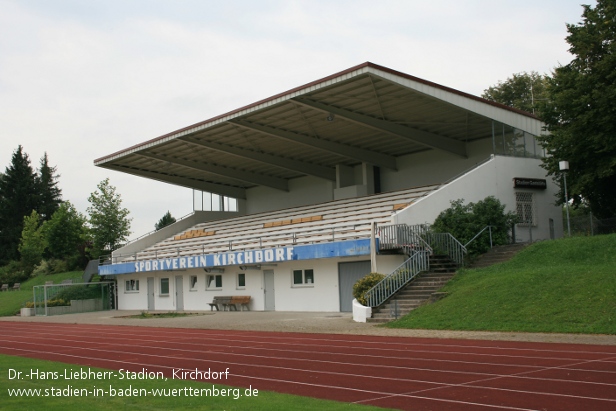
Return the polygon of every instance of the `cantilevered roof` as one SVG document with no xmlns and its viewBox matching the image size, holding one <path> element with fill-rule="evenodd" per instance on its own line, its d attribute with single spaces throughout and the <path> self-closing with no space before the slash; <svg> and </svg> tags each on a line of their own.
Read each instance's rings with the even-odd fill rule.
<svg viewBox="0 0 616 411">
<path fill-rule="evenodd" d="M 95 165 L 160 181 L 237 198 L 245 198 L 245 190 L 259 185 L 287 191 L 289 179 L 308 175 L 335 181 L 335 165 L 353 166 L 363 162 L 395 170 L 397 157 L 425 150 L 438 150 L 451 156 L 466 157 L 466 142 L 492 137 L 492 120 L 501 122 L 536 135 L 541 133 L 541 122 L 533 115 L 368 62 L 202 122 L 184 128 L 95 160 Z"/>
</svg>

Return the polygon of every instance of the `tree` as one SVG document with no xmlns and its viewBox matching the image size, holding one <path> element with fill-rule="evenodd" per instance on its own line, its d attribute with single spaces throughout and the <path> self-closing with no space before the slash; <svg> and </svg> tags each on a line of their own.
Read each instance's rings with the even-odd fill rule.
<svg viewBox="0 0 616 411">
<path fill-rule="evenodd" d="M 38 210 L 43 220 L 46 221 L 52 218 L 52 216 L 58 209 L 61 202 L 61 190 L 58 186 L 58 181 L 59 175 L 56 174 L 56 167 L 52 167 L 48 165 L 48 158 L 46 152 L 40 161 L 39 173 L 37 180 L 37 186 L 39 197 L 39 205 Z"/>
<path fill-rule="evenodd" d="M 549 99 L 540 106 L 540 116 L 545 123 L 549 134 L 539 138 L 549 154 L 543 164 L 549 174 L 560 180 L 559 161 L 569 160 L 570 170 L 567 176 L 568 193 L 575 207 L 587 202 L 594 215 L 601 217 L 612 217 L 616 212 L 616 107 L 614 103 L 616 98 L 616 3 L 612 0 L 598 0 L 595 8 L 584 4 L 581 24 L 567 24 L 568 35 L 566 39 L 570 46 L 569 50 L 573 55 L 573 60 L 568 64 L 555 69 L 547 88 Z M 562 204 L 564 195 L 562 189 L 557 200 Z"/>
<path fill-rule="evenodd" d="M 493 245 L 507 244 L 510 240 L 508 234 L 511 227 L 517 220 L 517 215 L 513 212 L 505 212 L 505 206 L 495 197 L 490 196 L 478 202 L 464 205 L 464 200 L 460 199 L 451 202 L 451 207 L 441 212 L 432 225 L 433 232 L 449 232 L 459 241 L 463 244 L 467 243 L 484 228 L 489 225 L 491 226 L 492 240 Z M 468 251 L 470 255 L 477 255 L 486 252 L 490 245 L 490 238 L 487 231 L 469 244 Z"/>
<path fill-rule="evenodd" d="M 47 245 L 47 243 L 42 228 L 40 215 L 34 209 L 29 216 L 24 217 L 24 226 L 18 248 L 21 256 L 22 268 L 25 274 L 30 275 L 36 265 L 40 263 L 43 258 L 43 254 Z"/>
<path fill-rule="evenodd" d="M 60 204 L 59 208 L 53 215 L 50 220 L 45 222 L 43 226 L 43 230 L 48 246 L 48 256 L 52 258 L 66 260 L 69 269 L 77 268 L 84 262 L 85 258 L 83 254 L 84 246 L 88 239 L 88 231 L 86 223 L 86 217 L 79 213 L 71 203 L 67 201 Z"/>
<path fill-rule="evenodd" d="M 167 211 L 167 212 L 155 225 L 155 230 L 157 231 L 163 228 L 176 222 L 176 219 L 171 215 L 169 211 Z"/>
<path fill-rule="evenodd" d="M 92 192 L 88 199 L 91 205 L 87 209 L 92 236 L 92 255 L 96 257 L 112 251 L 118 248 L 121 243 L 126 241 L 130 233 L 130 225 L 129 210 L 121 206 L 122 202 L 120 194 L 116 194 L 116 188 L 110 185 L 108 177 L 97 185 L 98 191 Z"/>
<path fill-rule="evenodd" d="M 13 154 L 10 165 L 6 169 L 3 177 L 0 181 L 0 266 L 11 260 L 17 260 L 19 256 L 18 247 L 24 225 L 24 217 L 30 215 L 32 211 L 38 209 L 37 183 L 36 185 L 37 176 L 31 166 L 28 156 L 20 144 Z"/>
<path fill-rule="evenodd" d="M 534 114 L 539 103 L 547 98 L 546 88 L 549 77 L 533 71 L 529 73 L 525 72 L 515 74 L 506 80 L 486 89 L 482 95 L 483 98 L 529 112 Z"/>
</svg>

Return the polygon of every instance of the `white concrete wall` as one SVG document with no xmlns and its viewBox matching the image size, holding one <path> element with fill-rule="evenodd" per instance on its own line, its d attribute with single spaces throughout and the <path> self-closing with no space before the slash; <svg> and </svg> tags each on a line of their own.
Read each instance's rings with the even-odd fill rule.
<svg viewBox="0 0 616 411">
<path fill-rule="evenodd" d="M 397 158 L 398 171 L 381 168 L 381 190 L 385 192 L 399 190 L 407 188 L 441 183 L 448 180 L 486 160 L 492 152 L 492 139 L 486 139 L 467 144 L 468 158 L 464 158 L 436 150 L 429 150 Z"/>
<path fill-rule="evenodd" d="M 177 309 L 175 282 L 175 275 L 183 275 L 183 295 L 184 311 L 210 311 L 209 304 L 215 296 L 250 295 L 251 299 L 250 310 L 260 311 L 264 310 L 264 276 L 262 270 L 249 270 L 241 271 L 238 266 L 227 266 L 222 274 L 222 290 L 205 290 L 206 274 L 202 269 L 191 269 L 184 271 L 138 273 L 118 276 L 118 309 L 123 310 L 147 310 L 147 277 L 154 277 L 155 293 L 155 310 L 173 311 Z M 333 258 L 290 262 L 261 268 L 274 271 L 275 305 L 276 311 L 301 311 L 340 312 L 338 262 L 364 261 L 366 256 L 347 258 Z M 404 257 L 399 255 L 378 256 L 379 273 L 389 274 L 403 262 Z M 299 286 L 293 285 L 293 269 L 314 269 L 314 284 Z M 140 290 L 136 292 L 125 292 L 125 281 L 138 278 Z M 160 296 L 160 280 L 163 276 L 169 278 L 169 296 Z M 237 289 L 237 275 L 240 271 L 246 274 L 246 289 Z M 190 275 L 197 275 L 197 284 L 194 290 L 190 290 Z"/>
<path fill-rule="evenodd" d="M 317 204 L 333 200 L 333 191 L 335 186 L 335 182 L 329 181 L 309 176 L 289 180 L 289 192 L 283 191 L 261 186 L 253 188 L 247 190 L 247 198 L 246 205 L 247 214 L 251 214 L 294 207 L 311 204 Z"/>
<path fill-rule="evenodd" d="M 539 166 L 542 160 L 497 156 L 490 161 L 464 175 L 437 191 L 421 199 L 410 207 L 395 214 L 392 218 L 392 223 L 420 224 L 433 222 L 441 211 L 449 207 L 452 200 L 464 199 L 465 204 L 482 200 L 490 195 L 499 199 L 506 207 L 506 211 L 516 211 L 516 192 L 532 192 L 535 197 L 535 203 L 537 215 L 537 226 L 532 228 L 533 240 L 550 239 L 549 226 L 549 219 L 553 218 L 555 226 L 555 237 L 561 237 L 563 233 L 561 208 L 554 205 L 558 188 L 551 179 L 546 177 L 545 170 Z M 539 178 L 547 180 L 547 190 L 513 189 L 513 177 Z M 517 241 L 528 241 L 530 235 L 528 227 L 517 227 L 516 232 Z"/>
</svg>

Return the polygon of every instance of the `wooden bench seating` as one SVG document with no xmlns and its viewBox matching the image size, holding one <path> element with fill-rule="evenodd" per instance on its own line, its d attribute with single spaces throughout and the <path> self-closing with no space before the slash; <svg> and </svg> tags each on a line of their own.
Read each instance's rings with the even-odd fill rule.
<svg viewBox="0 0 616 411">
<path fill-rule="evenodd" d="M 5 284 L 2 284 L 0 292 L 1 291 L 7 291 L 9 290 L 9 286 L 6 282 Z"/>
<path fill-rule="evenodd" d="M 244 308 L 249 311 L 248 303 L 249 305 L 251 298 L 250 296 L 214 296 L 212 303 L 208 303 L 210 306 L 212 312 L 215 307 L 217 311 L 221 311 L 219 307 L 222 307 L 222 311 L 227 311 L 227 307 L 229 311 L 237 311 L 239 306 L 241 311 L 244 311 Z"/>
<path fill-rule="evenodd" d="M 426 186 L 356 198 L 336 200 L 320 204 L 303 206 L 199 223 L 182 232 L 151 245 L 138 252 L 122 256 L 118 255 L 121 261 L 130 261 L 199 255 L 201 254 L 254 249 L 355 239 L 370 237 L 370 226 L 372 222 L 379 224 L 389 224 L 393 214 L 407 207 L 418 199 L 437 189 L 438 185 Z"/>
<path fill-rule="evenodd" d="M 20 283 L 14 283 L 13 288 L 12 286 L 12 290 L 20 290 Z"/>
</svg>

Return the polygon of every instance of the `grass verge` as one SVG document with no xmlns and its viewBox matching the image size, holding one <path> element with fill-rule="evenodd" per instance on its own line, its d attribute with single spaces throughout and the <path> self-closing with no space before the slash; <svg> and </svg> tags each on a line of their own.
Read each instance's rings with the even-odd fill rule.
<svg viewBox="0 0 616 411">
<path fill-rule="evenodd" d="M 27 410 L 44 409 L 48 411 L 83 410 L 116 410 L 120 409 L 141 410 L 275 410 L 336 410 L 359 411 L 384 410 L 381 408 L 331 401 L 258 390 L 258 387 L 252 387 L 251 396 L 247 396 L 244 388 L 231 389 L 226 396 L 189 396 L 185 394 L 173 396 L 152 396 L 153 390 L 174 390 L 178 393 L 200 392 L 207 393 L 201 389 L 212 388 L 212 384 L 185 380 L 121 380 L 117 378 L 105 379 L 74 379 L 66 380 L 62 377 L 65 372 L 85 370 L 106 371 L 97 368 L 4 355 L 0 355 L 0 402 L 3 410 Z M 58 373 L 58 378 L 45 379 L 29 378 L 24 376 L 35 374 L 30 370 L 36 370 L 38 375 Z M 41 396 L 16 395 L 18 389 L 34 393 L 39 390 Z M 8 379 L 18 371 L 22 372 L 22 379 Z M 84 396 L 87 391 L 93 393 L 95 388 L 104 391 L 104 396 L 99 390 L 96 397 L 91 394 Z M 149 394 L 138 396 L 134 395 L 128 396 L 119 394 L 126 394 L 129 387 L 131 393 Z M 225 389 L 231 388 L 215 384 L 220 393 Z M 115 396 L 110 396 L 110 387 L 116 390 Z M 69 392 L 83 394 L 69 396 Z"/>
<path fill-rule="evenodd" d="M 462 269 L 441 291 L 450 293 L 447 297 L 433 304 L 422 306 L 399 320 L 385 325 L 394 328 L 543 332 L 602 334 L 616 334 L 616 235 L 604 235 L 592 237 L 576 237 L 536 243 L 526 248 L 508 262 L 482 269 Z"/>
<path fill-rule="evenodd" d="M 25 282 L 21 283 L 21 287 L 19 291 L 8 291 L 0 293 L 0 316 L 11 316 L 17 314 L 26 302 L 34 300 L 33 299 L 32 287 L 36 285 L 44 285 L 46 281 L 54 281 L 55 284 L 59 284 L 66 279 L 72 279 L 81 282 L 83 273 L 82 271 L 75 271 L 71 272 L 68 272 L 31 278 Z"/>
</svg>

